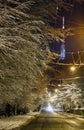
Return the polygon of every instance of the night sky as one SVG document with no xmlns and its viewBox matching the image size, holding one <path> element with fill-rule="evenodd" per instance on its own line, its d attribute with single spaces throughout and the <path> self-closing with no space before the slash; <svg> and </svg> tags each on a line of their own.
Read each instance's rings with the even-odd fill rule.
<svg viewBox="0 0 84 130">
<path fill-rule="evenodd" d="M 75 32 L 76 34 L 76 35 L 66 39 L 66 51 L 79 51 L 84 50 L 84 3 L 80 4 L 79 3 L 75 3 L 73 10 L 70 17 L 70 23 L 69 23 L 71 27 L 76 27 L 77 28 Z"/>
</svg>

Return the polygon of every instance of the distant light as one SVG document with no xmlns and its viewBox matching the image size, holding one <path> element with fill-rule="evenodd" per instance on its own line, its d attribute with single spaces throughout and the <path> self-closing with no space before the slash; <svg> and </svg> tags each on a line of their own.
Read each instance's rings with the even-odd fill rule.
<svg viewBox="0 0 84 130">
<path fill-rule="evenodd" d="M 48 103 L 48 108 L 47 106 L 46 111 L 51 112 L 53 112 L 54 111 L 50 103 Z"/>
<path fill-rule="evenodd" d="M 61 84 L 58 84 L 58 87 L 61 87 Z"/>
<path fill-rule="evenodd" d="M 59 8 L 57 5 L 56 9 L 58 10 Z"/>
<path fill-rule="evenodd" d="M 73 73 L 76 69 L 76 67 L 75 66 L 71 66 L 70 69 Z"/>
<path fill-rule="evenodd" d="M 56 94 L 58 91 L 58 89 L 55 89 Z"/>
</svg>

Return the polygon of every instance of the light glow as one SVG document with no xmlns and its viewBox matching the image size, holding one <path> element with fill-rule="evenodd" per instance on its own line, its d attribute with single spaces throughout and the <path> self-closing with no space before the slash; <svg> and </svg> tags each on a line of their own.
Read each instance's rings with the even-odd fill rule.
<svg viewBox="0 0 84 130">
<path fill-rule="evenodd" d="M 55 93 L 59 92 L 58 91 L 58 89 L 55 89 Z"/>
<path fill-rule="evenodd" d="M 54 111 L 50 103 L 48 103 L 48 105 L 46 109 L 46 111 L 51 112 L 53 112 Z"/>
<path fill-rule="evenodd" d="M 61 87 L 61 84 L 58 84 L 58 87 Z"/>
<path fill-rule="evenodd" d="M 73 73 L 76 69 L 76 67 L 75 66 L 71 66 L 70 69 Z"/>
</svg>

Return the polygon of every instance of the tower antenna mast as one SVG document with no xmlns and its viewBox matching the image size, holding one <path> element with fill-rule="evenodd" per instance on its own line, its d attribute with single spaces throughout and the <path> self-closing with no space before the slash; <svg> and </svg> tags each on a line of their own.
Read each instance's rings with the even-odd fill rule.
<svg viewBox="0 0 84 130">
<path fill-rule="evenodd" d="M 63 36 L 61 44 L 61 46 L 60 50 L 61 48 L 60 52 L 60 56 L 59 60 L 64 60 L 66 56 L 65 51 L 66 53 L 65 46 L 65 36 Z M 62 20 L 62 30 L 66 29 L 65 28 L 65 17 L 63 15 Z M 62 32 L 64 33 L 64 31 Z M 63 34 L 63 35 L 64 35 L 65 34 Z"/>
</svg>

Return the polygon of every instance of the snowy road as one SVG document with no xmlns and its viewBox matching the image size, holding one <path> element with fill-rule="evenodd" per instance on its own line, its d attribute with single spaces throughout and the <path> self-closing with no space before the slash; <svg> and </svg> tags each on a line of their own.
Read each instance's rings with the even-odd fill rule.
<svg viewBox="0 0 84 130">
<path fill-rule="evenodd" d="M 60 113 L 41 113 L 40 115 L 35 118 L 37 119 L 33 119 L 30 124 L 27 125 L 21 128 L 20 130 L 84 130 L 84 118 L 82 118 L 79 116 L 74 116 L 70 114 Z"/>
</svg>

